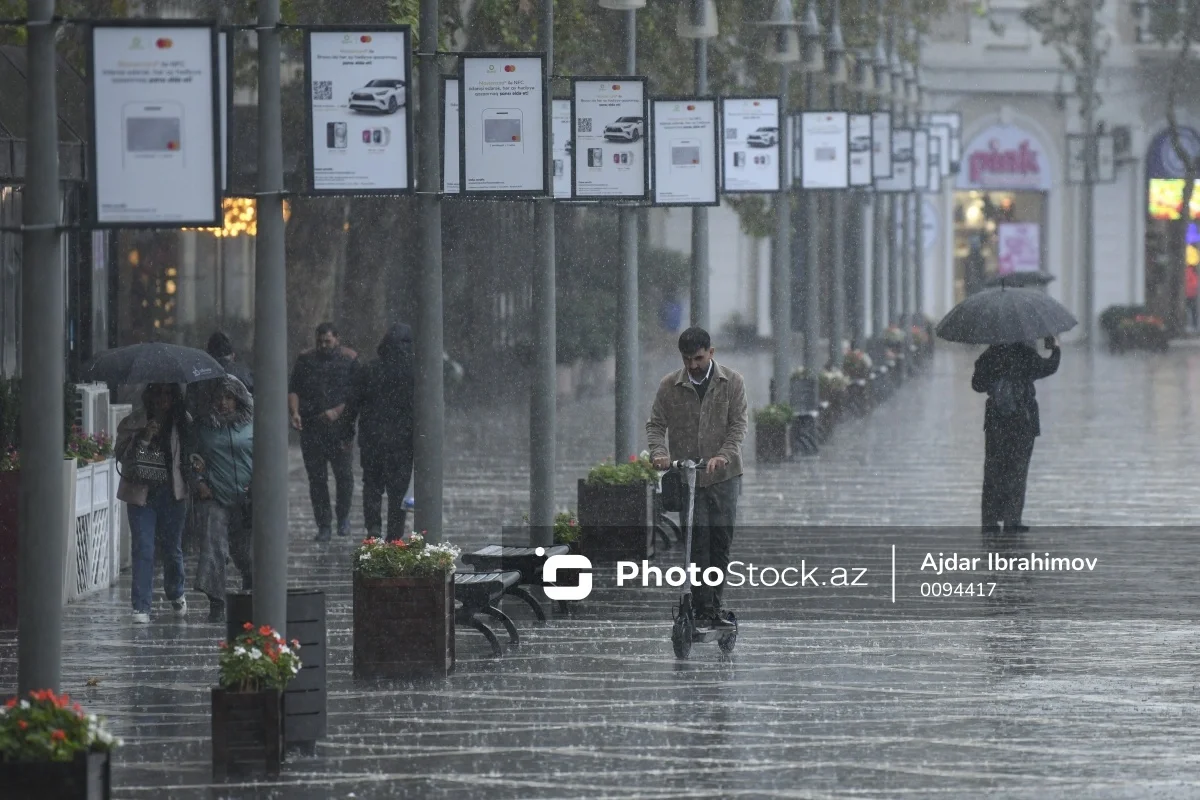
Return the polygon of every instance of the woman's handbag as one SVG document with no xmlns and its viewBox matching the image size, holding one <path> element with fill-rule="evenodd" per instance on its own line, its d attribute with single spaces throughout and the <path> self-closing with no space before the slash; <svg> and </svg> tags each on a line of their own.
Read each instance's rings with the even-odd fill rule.
<svg viewBox="0 0 1200 800">
<path fill-rule="evenodd" d="M 140 441 L 135 443 L 133 450 L 130 478 L 135 481 L 148 484 L 167 483 L 170 479 L 170 473 L 168 467 L 168 455 L 166 451 L 155 443 Z"/>
</svg>

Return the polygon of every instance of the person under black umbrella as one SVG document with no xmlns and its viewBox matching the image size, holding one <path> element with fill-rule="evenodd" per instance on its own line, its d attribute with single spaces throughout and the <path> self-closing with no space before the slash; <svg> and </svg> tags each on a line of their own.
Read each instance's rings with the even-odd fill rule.
<svg viewBox="0 0 1200 800">
<path fill-rule="evenodd" d="M 1032 344 L 1022 342 L 990 345 L 976 362 L 971 386 L 976 392 L 988 394 L 984 421 L 985 443 L 984 473 L 981 504 L 981 521 L 985 532 L 999 531 L 1003 522 L 1004 531 L 1025 532 L 1029 529 L 1022 521 L 1029 465 L 1036 437 L 1040 435 L 1040 417 L 1034 381 L 1056 374 L 1062 353 L 1054 337 L 1046 336 L 1043 344 L 1051 351 L 1049 358 L 1042 358 Z"/>
</svg>

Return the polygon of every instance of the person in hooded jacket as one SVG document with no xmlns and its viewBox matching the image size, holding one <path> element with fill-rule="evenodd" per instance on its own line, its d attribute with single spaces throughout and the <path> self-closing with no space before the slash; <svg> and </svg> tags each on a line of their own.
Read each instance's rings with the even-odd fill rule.
<svg viewBox="0 0 1200 800">
<path fill-rule="evenodd" d="M 199 555 L 195 587 L 209 598 L 211 621 L 223 621 L 225 613 L 226 577 L 227 562 L 231 557 L 242 578 L 242 590 L 252 589 L 252 565 L 251 522 L 249 518 L 249 495 L 253 469 L 253 400 L 247 388 L 238 378 L 228 375 L 222 378 L 211 405 L 195 420 L 189 450 L 190 480 L 194 489 L 199 538 Z"/>
<path fill-rule="evenodd" d="M 1029 528 L 1022 523 L 1028 470 L 1036 437 L 1041 434 L 1039 411 L 1033 382 L 1056 373 L 1062 353 L 1053 337 L 1046 337 L 1045 345 L 1051 352 L 1050 358 L 1042 358 L 1032 344 L 1022 343 L 991 345 L 976 361 L 972 382 L 973 391 L 989 394 L 985 409 L 985 457 L 980 520 L 985 531 L 998 531 L 1002 522 L 1007 532 L 1026 532 Z"/>
<path fill-rule="evenodd" d="M 414 403 L 414 374 L 412 334 L 409 325 L 398 323 L 391 327 L 376 349 L 379 358 L 358 373 L 353 384 L 345 415 L 347 445 L 354 437 L 356 420 L 363 477 L 363 509 L 368 536 L 379 538 L 382 532 L 382 505 L 384 491 L 388 497 L 388 541 L 398 540 L 405 534 L 406 514 L 404 500 L 413 471 Z"/>
</svg>

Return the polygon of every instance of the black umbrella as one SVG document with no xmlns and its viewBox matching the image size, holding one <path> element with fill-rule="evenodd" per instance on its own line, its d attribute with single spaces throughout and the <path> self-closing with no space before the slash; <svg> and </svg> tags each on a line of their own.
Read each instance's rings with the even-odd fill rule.
<svg viewBox="0 0 1200 800">
<path fill-rule="evenodd" d="M 173 383 L 191 383 L 225 376 L 225 371 L 219 362 L 203 350 L 160 342 L 131 345 L 103 352 L 92 361 L 84 375 L 85 380 L 104 383 L 126 384 Z"/>
<path fill-rule="evenodd" d="M 937 326 L 937 336 L 949 341 L 973 344 L 998 344 L 1033 341 L 1069 330 L 1077 325 L 1077 321 L 1067 309 L 1044 292 L 1035 289 L 1002 287 L 984 290 L 969 297 L 950 311 Z"/>
<path fill-rule="evenodd" d="M 1014 272 L 1001 275 L 996 275 L 988 279 L 986 285 L 992 287 L 1004 286 L 1011 287 L 1043 286 L 1056 279 L 1054 275 L 1041 271 L 1029 271 L 1027 272 Z"/>
</svg>

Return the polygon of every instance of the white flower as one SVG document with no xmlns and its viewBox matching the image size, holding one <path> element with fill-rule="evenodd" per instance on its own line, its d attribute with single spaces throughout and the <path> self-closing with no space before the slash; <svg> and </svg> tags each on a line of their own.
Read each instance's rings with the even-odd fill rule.
<svg viewBox="0 0 1200 800">
<path fill-rule="evenodd" d="M 359 555 L 360 561 L 366 561 L 371 559 L 371 552 L 366 552 Z"/>
<path fill-rule="evenodd" d="M 262 657 L 262 652 L 257 648 L 252 648 L 249 653 L 249 657 L 253 660 L 256 660 Z"/>
<path fill-rule="evenodd" d="M 239 656 L 243 656 L 247 654 L 247 652 L 245 648 L 239 645 L 235 647 L 234 651 L 234 655 Z"/>
<path fill-rule="evenodd" d="M 292 664 L 291 666 L 291 670 L 293 675 L 297 674 L 300 670 L 300 668 L 298 664 Z"/>
<path fill-rule="evenodd" d="M 21 700 L 19 705 L 22 710 L 27 710 L 31 707 L 29 702 L 26 700 Z"/>
</svg>

